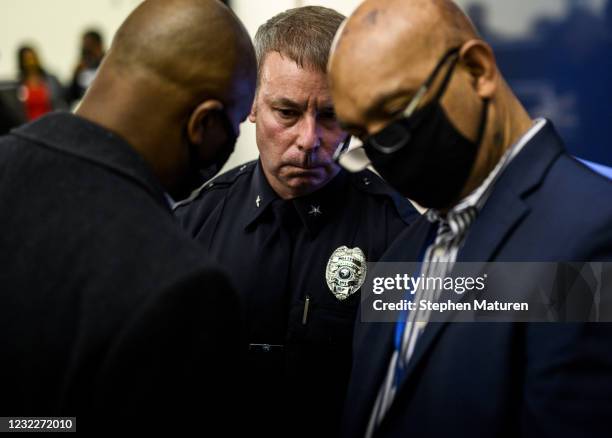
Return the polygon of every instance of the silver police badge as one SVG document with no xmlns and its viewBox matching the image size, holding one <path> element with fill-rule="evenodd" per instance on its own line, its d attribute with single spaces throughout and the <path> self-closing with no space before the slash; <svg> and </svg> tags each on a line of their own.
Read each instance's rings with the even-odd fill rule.
<svg viewBox="0 0 612 438">
<path fill-rule="evenodd" d="M 357 291 L 363 284 L 366 276 L 367 268 L 365 255 L 363 251 L 358 247 L 350 249 L 346 246 L 341 246 L 333 252 L 327 264 L 325 276 L 328 287 L 338 300 L 344 300 Z"/>
</svg>

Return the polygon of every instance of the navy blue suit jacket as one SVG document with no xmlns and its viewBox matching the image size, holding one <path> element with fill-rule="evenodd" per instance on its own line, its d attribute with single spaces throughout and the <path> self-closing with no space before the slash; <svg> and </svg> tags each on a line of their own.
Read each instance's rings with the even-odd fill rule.
<svg viewBox="0 0 612 438">
<path fill-rule="evenodd" d="M 595 431 L 608 429 L 612 408 L 612 329 L 609 324 L 581 323 L 467 323 L 431 322 L 425 329 L 410 360 L 406 374 L 390 409 L 374 434 L 378 437 L 420 436 L 488 436 L 595 436 Z M 487 202 L 471 227 L 457 261 L 583 261 L 610 260 L 612 256 L 612 182 L 598 175 L 568 155 L 549 121 L 514 159 L 500 176 Z M 394 324 L 356 323 L 353 367 L 343 422 L 343 435 L 349 437 L 364 436 L 374 402 L 387 369 L 393 346 Z M 422 217 L 401 235 L 382 259 L 388 261 L 417 261 L 435 226 Z"/>
</svg>

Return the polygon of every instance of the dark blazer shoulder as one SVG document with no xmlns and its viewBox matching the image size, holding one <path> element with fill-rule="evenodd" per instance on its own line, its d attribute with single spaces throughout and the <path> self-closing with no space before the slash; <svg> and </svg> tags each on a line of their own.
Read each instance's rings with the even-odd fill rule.
<svg viewBox="0 0 612 438">
<path fill-rule="evenodd" d="M 562 154 L 550 170 L 544 183 L 528 202 L 536 217 L 541 217 L 542 224 L 554 228 L 559 236 L 564 236 L 566 248 L 570 248 L 575 257 L 583 258 L 611 260 L 612 256 L 612 203 L 603 201 L 612 198 L 612 181 L 596 172 L 568 154 Z"/>
</svg>

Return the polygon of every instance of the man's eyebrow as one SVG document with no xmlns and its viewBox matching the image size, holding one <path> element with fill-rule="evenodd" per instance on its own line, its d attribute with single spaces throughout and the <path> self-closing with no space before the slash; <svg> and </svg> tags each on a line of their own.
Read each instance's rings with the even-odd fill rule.
<svg viewBox="0 0 612 438">
<path fill-rule="evenodd" d="M 295 109 L 304 109 L 304 106 L 297 102 L 288 98 L 284 97 L 277 97 L 270 100 L 271 105 L 276 106 Z M 335 113 L 334 105 L 330 102 L 326 103 L 319 107 L 318 111 L 319 113 L 324 112 L 331 113 Z"/>
<path fill-rule="evenodd" d="M 271 100 L 271 104 L 275 106 L 289 107 L 292 108 L 302 108 L 302 106 L 298 103 L 290 99 L 283 97 L 277 97 L 279 98 L 274 98 Z"/>
</svg>

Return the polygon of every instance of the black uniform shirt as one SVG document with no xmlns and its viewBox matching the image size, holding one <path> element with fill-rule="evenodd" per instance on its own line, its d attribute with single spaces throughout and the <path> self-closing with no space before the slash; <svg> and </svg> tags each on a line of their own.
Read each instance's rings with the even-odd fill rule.
<svg viewBox="0 0 612 438">
<path fill-rule="evenodd" d="M 358 291 L 341 301 L 332 292 L 326 281 L 326 267 L 333 252 L 340 247 L 361 248 L 367 261 L 376 261 L 395 238 L 418 214 L 408 201 L 392 190 L 375 174 L 369 171 L 352 174 L 342 171 L 325 186 L 312 194 L 290 200 L 282 200 L 269 185 L 258 161 L 253 161 L 227 172 L 206 185 L 192 202 L 177 206 L 175 211 L 181 222 L 204 247 L 204 252 L 216 259 L 227 269 L 236 287 L 245 299 L 247 310 L 247 327 L 253 355 L 249 375 L 262 381 L 257 390 L 273 394 L 275 386 L 283 386 L 285 393 L 283 400 L 297 409 L 296 402 L 308 409 L 311 425 L 318 424 L 325 428 L 339 419 L 351 363 L 352 330 L 359 301 Z"/>
</svg>

